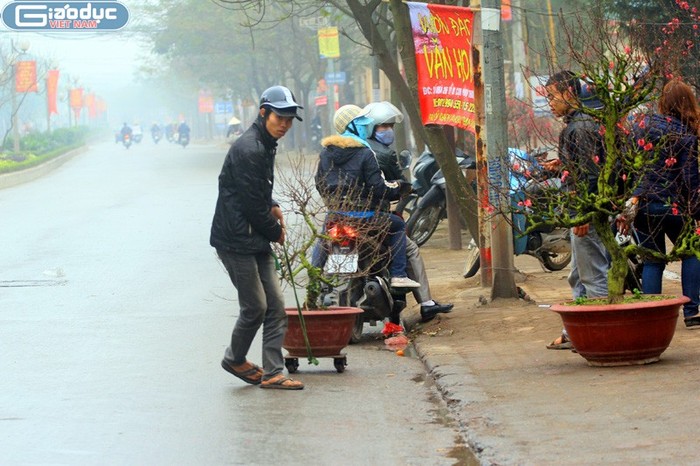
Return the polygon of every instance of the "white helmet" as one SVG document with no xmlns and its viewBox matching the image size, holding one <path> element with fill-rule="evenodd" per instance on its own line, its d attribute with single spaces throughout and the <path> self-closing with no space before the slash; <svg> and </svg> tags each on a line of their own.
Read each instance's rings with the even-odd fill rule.
<svg viewBox="0 0 700 466">
<path fill-rule="evenodd" d="M 390 102 L 384 101 L 379 102 L 372 102 L 364 107 L 367 116 L 373 120 L 373 123 L 367 126 L 368 136 L 372 135 L 376 126 L 389 123 L 400 123 L 403 121 L 404 117 L 400 110 Z"/>
</svg>

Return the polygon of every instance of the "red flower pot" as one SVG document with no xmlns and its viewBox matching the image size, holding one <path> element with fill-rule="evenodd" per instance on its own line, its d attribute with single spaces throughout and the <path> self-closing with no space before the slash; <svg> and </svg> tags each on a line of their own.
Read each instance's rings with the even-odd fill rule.
<svg viewBox="0 0 700 466">
<path fill-rule="evenodd" d="M 326 310 L 302 311 L 313 355 L 318 357 L 339 355 L 341 350 L 349 343 L 356 316 L 364 312 L 361 308 L 349 307 L 332 307 Z M 300 324 L 297 308 L 287 308 L 286 313 L 288 317 L 288 327 L 282 347 L 288 351 L 290 356 L 307 357 L 306 347 Z"/>
<path fill-rule="evenodd" d="M 575 349 L 591 366 L 611 366 L 644 364 L 656 362 L 669 345 L 674 335 L 680 306 L 690 299 L 683 297 L 623 304 L 580 305 L 566 304 L 554 305 L 550 308 L 562 317 L 563 324 Z"/>
</svg>

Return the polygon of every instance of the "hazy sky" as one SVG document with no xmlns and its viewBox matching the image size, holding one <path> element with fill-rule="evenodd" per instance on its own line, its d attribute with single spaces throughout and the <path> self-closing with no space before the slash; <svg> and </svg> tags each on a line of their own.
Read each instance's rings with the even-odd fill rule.
<svg viewBox="0 0 700 466">
<path fill-rule="evenodd" d="M 78 77 L 80 84 L 97 92 L 127 84 L 132 80 L 134 72 L 138 66 L 137 61 L 144 53 L 144 46 L 128 33 L 132 21 L 122 30 L 125 32 L 75 33 L 47 33 L 15 32 L 0 24 L 0 41 L 6 44 L 11 38 L 17 44 L 25 40 L 31 44 L 28 53 L 55 60 L 61 72 L 61 78 Z M 123 0 L 120 2 L 129 9 L 133 19 L 134 10 L 139 0 Z M 0 0 L 0 10 L 11 1 Z"/>
</svg>

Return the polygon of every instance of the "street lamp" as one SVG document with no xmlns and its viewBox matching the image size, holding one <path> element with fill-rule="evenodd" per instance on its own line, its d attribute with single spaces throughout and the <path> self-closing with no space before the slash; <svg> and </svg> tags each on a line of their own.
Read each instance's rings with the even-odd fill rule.
<svg viewBox="0 0 700 466">
<path fill-rule="evenodd" d="M 12 89 L 12 113 L 13 141 L 13 149 L 14 153 L 19 153 L 20 149 L 19 121 L 18 117 L 17 94 L 16 82 L 17 72 L 17 55 L 13 59 L 12 67 L 13 71 L 12 76 L 13 76 Z M 11 38 L 11 46 L 13 53 L 17 53 L 20 55 L 26 53 L 30 46 L 29 41 L 21 41 L 19 44 L 19 51 L 15 46 L 14 40 Z"/>
</svg>

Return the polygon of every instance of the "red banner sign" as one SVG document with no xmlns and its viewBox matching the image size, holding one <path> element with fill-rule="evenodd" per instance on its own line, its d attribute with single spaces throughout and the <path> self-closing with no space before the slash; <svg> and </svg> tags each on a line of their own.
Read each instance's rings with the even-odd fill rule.
<svg viewBox="0 0 700 466">
<path fill-rule="evenodd" d="M 214 98 L 209 91 L 200 91 L 199 96 L 198 105 L 199 113 L 214 113 Z"/>
<path fill-rule="evenodd" d="M 69 99 L 70 107 L 74 109 L 78 109 L 82 108 L 83 104 L 83 88 L 75 88 L 70 90 Z"/>
<path fill-rule="evenodd" d="M 49 115 L 54 114 L 58 114 L 57 101 L 57 93 L 59 74 L 59 70 L 49 70 L 47 75 L 46 82 L 47 97 L 48 111 Z"/>
<path fill-rule="evenodd" d="M 20 93 L 35 92 L 38 90 L 37 82 L 36 61 L 18 61 L 15 66 L 15 80 L 16 92 Z"/>
<path fill-rule="evenodd" d="M 423 3 L 408 2 L 415 48 L 418 77 L 418 91 L 423 124 L 449 125 L 475 132 L 474 78 L 474 67 L 472 61 L 473 11 L 467 8 Z"/>
</svg>

